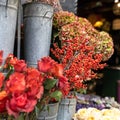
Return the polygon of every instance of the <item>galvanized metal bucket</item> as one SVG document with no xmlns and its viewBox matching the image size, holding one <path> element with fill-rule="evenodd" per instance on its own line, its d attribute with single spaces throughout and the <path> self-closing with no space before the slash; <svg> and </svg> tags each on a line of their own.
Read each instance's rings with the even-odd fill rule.
<svg viewBox="0 0 120 120">
<path fill-rule="evenodd" d="M 77 100 L 74 98 L 64 98 L 66 99 L 62 99 L 59 105 L 58 114 L 57 120 L 72 120 L 72 118 L 76 111 L 76 104 Z"/>
<path fill-rule="evenodd" d="M 3 58 L 5 59 L 9 53 L 13 53 L 14 51 L 14 47 L 15 35 L 16 29 L 17 17 L 18 1 L 19 0 L 8 0 L 8 2 L 7 4 L 7 0 L 0 0 L 0 50 L 3 50 L 4 52 Z"/>
<path fill-rule="evenodd" d="M 34 2 L 32 3 L 28 3 L 23 5 L 23 9 L 24 23 L 24 54 L 24 58 L 28 64 L 28 66 L 32 66 L 36 67 L 37 65 L 37 60 L 41 58 L 49 55 L 50 49 L 51 40 L 52 26 L 53 11 L 53 7 L 50 5 L 38 2 Z"/>
<path fill-rule="evenodd" d="M 37 116 L 37 120 L 57 120 L 57 116 L 58 112 L 59 103 L 52 103 L 54 104 L 50 104 L 46 105 L 42 111 L 37 113 L 36 116 Z"/>
</svg>

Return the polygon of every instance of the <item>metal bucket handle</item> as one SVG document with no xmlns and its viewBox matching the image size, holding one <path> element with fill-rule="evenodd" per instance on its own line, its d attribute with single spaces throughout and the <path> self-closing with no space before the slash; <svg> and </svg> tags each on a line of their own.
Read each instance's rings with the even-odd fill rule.
<svg viewBox="0 0 120 120">
<path fill-rule="evenodd" d="M 65 3 L 67 1 L 65 0 L 61 0 L 62 3 Z"/>
<path fill-rule="evenodd" d="M 7 10 L 8 4 L 8 0 L 6 0 L 5 11 L 6 9 L 5 16 L 6 18 L 7 16 Z"/>
<path fill-rule="evenodd" d="M 47 14 L 52 13 L 51 11 L 47 11 L 44 15 L 43 17 L 47 17 Z M 50 18 L 51 20 L 53 18 L 53 14 Z"/>
<path fill-rule="evenodd" d="M 8 1 L 8 0 L 6 0 L 6 7 L 7 9 Z"/>
<path fill-rule="evenodd" d="M 48 11 L 44 14 L 43 18 L 48 18 L 47 15 L 47 14 L 51 13 L 52 15 L 50 18 L 51 20 L 53 17 L 53 13 L 54 12 Z M 41 9 L 40 11 L 44 10 L 43 9 L 43 5 Z"/>
<path fill-rule="evenodd" d="M 6 10 L 5 17 L 7 17 L 7 9 L 9 5 L 7 4 L 9 4 L 8 1 L 10 0 L 6 0 L 5 8 Z"/>
</svg>

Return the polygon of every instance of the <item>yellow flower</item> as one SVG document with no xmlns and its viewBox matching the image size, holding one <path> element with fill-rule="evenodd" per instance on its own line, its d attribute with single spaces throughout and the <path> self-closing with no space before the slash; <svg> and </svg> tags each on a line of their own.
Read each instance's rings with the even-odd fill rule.
<svg viewBox="0 0 120 120">
<path fill-rule="evenodd" d="M 109 116 L 105 115 L 107 116 L 102 116 L 100 120 L 118 120 L 113 116 L 111 116 L 107 115 Z"/>
</svg>

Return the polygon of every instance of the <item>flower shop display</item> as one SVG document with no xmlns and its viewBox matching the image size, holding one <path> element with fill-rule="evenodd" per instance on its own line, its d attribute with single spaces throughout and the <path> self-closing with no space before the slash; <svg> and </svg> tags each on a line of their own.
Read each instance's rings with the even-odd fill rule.
<svg viewBox="0 0 120 120">
<path fill-rule="evenodd" d="M 63 97 L 69 93 L 69 85 L 68 80 L 67 78 L 63 76 L 63 68 L 61 64 L 59 64 L 49 57 L 41 58 L 43 59 L 38 60 L 38 68 L 30 67 L 28 67 L 24 60 L 20 60 L 12 55 L 14 54 L 9 54 L 5 61 L 4 61 L 3 60 L 3 51 L 0 51 L 0 63 L 1 67 L 0 78 L 0 114 L 2 118 L 6 115 L 7 119 L 18 119 L 29 120 L 36 119 L 36 114 L 38 115 L 39 114 L 34 112 L 36 110 L 40 112 L 44 107 L 50 103 L 55 103 L 59 101 Z M 3 66 L 2 62 L 4 62 L 5 62 Z M 6 74 L 2 73 L 5 72 Z M 67 84 L 66 85 L 66 86 L 63 85 Z"/>
<path fill-rule="evenodd" d="M 109 34 L 103 31 L 100 32 L 95 29 L 89 21 L 85 18 L 79 17 L 72 13 L 67 11 L 63 11 L 59 0 L 28 0 L 27 3 L 23 4 L 24 30 L 23 52 L 23 56 L 24 60 L 18 58 L 14 56 L 12 52 L 13 46 L 8 48 L 9 41 L 8 43 L 4 37 L 5 43 L 1 44 L 0 57 L 0 119 L 7 120 L 41 120 L 45 119 L 54 120 L 71 120 L 72 118 L 75 120 L 93 119 L 97 120 L 96 115 L 101 118 L 105 119 L 109 117 L 107 113 L 111 112 L 111 118 L 113 118 L 112 113 L 116 111 L 116 118 L 119 117 L 119 110 L 117 109 L 118 105 L 115 109 L 111 104 L 111 106 L 102 102 L 98 106 L 96 105 L 100 98 L 89 100 L 84 99 L 84 103 L 81 99 L 81 95 L 76 94 L 86 90 L 88 86 L 87 87 L 86 81 L 89 81 L 93 79 L 97 79 L 98 77 L 97 71 L 104 68 L 106 65 L 105 61 L 107 61 L 112 55 L 114 51 L 113 48 L 113 43 L 112 39 Z M 13 17 L 8 11 L 12 7 L 12 11 L 16 14 L 17 7 L 18 1 L 12 0 L 12 2 L 8 1 L 8 7 L 5 14 L 9 17 Z M 14 12 L 11 4 L 15 2 L 15 8 Z M 5 31 L 3 28 L 7 28 L 4 25 L 3 27 L 1 31 Z M 6 45 L 8 49 L 3 49 Z M 12 30 L 10 34 L 14 33 Z M 1 4 L 6 2 L 0 2 Z M 93 112 L 90 117 L 90 113 Z M 52 31 L 53 33 L 53 39 L 52 36 Z M 6 51 L 9 49 L 10 48 L 10 51 Z M 10 44 L 14 42 L 10 42 Z M 12 22 L 16 23 L 15 21 Z"/>
<path fill-rule="evenodd" d="M 113 43 L 112 39 L 109 35 L 108 33 L 102 32 L 97 31 L 87 19 L 74 15 L 74 14 L 67 11 L 59 11 L 54 14 L 53 21 L 53 45 L 51 48 L 51 56 L 64 66 L 64 76 L 66 76 L 70 85 L 70 91 L 74 91 L 79 92 L 83 89 L 86 89 L 87 85 L 86 86 L 85 82 L 98 77 L 97 74 L 97 70 L 102 69 L 107 65 L 102 61 L 105 61 L 109 59 L 113 53 Z M 104 51 L 106 52 L 104 54 L 103 50 Z"/>
</svg>

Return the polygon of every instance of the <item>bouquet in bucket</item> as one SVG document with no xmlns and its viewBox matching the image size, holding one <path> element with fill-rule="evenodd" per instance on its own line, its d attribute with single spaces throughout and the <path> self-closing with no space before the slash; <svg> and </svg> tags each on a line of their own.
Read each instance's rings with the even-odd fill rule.
<svg viewBox="0 0 120 120">
<path fill-rule="evenodd" d="M 49 57 L 42 58 L 41 60 L 38 60 L 38 68 L 36 68 L 28 67 L 24 60 L 20 60 L 12 54 L 9 54 L 4 63 L 3 65 L 3 61 L 2 57 L 3 55 L 3 51 L 0 51 L 0 63 L 2 67 L 1 66 L 0 79 L 0 116 L 3 120 L 4 116 L 7 119 L 18 119 L 16 120 L 26 119 L 30 116 L 30 120 L 32 120 L 33 115 L 35 117 L 34 111 L 36 106 L 42 106 L 51 102 L 59 101 L 62 97 L 68 94 L 69 88 L 69 84 L 66 77 L 64 77 L 62 73 L 63 69 L 61 64 L 59 64 Z M 64 84 L 67 84 L 68 89 L 64 87 Z"/>
<path fill-rule="evenodd" d="M 43 57 L 42 59 L 38 61 L 38 67 L 39 71 L 41 71 L 44 77 L 43 81 L 45 82 L 43 83 L 44 89 L 44 93 L 42 98 L 41 99 L 40 103 L 38 103 L 38 108 L 43 107 L 45 107 L 40 105 L 45 105 L 49 103 L 52 103 L 60 101 L 61 99 L 62 98 L 68 95 L 69 94 L 70 86 L 68 80 L 63 74 L 63 68 L 62 64 L 60 64 L 55 61 L 50 57 Z"/>
<path fill-rule="evenodd" d="M 109 35 L 108 33 L 102 31 L 102 32 L 97 31 L 92 25 L 86 18 L 79 17 L 70 12 L 66 11 L 59 11 L 54 14 L 53 21 L 53 45 L 51 48 L 51 56 L 53 57 L 60 63 L 64 66 L 64 74 L 68 79 L 70 86 L 70 90 L 79 91 L 82 89 L 86 89 L 86 82 L 98 77 L 97 70 L 102 69 L 106 66 L 105 60 L 106 62 L 112 55 L 114 50 L 113 49 L 113 43 L 112 39 Z"/>
</svg>

